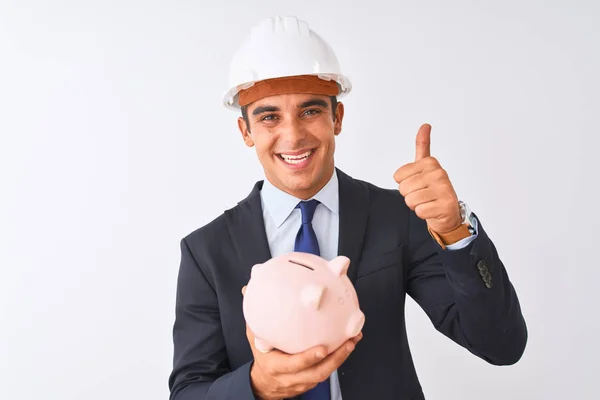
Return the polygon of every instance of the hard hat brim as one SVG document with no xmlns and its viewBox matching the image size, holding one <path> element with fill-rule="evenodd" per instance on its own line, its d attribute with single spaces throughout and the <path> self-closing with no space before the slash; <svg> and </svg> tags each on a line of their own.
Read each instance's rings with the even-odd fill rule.
<svg viewBox="0 0 600 400">
<path fill-rule="evenodd" d="M 338 90 L 337 93 L 323 92 L 323 94 L 334 95 L 339 99 L 347 95 L 352 89 L 352 84 L 348 77 L 338 74 L 328 74 L 320 73 L 318 74 L 311 74 L 295 75 L 287 77 L 270 78 L 273 79 L 298 78 L 302 76 L 314 76 L 324 80 L 325 81 L 333 81 L 337 83 Z M 223 97 L 223 103 L 229 110 L 239 111 L 241 108 L 239 101 L 240 101 L 240 92 L 251 88 L 257 83 L 263 81 L 259 80 L 260 81 L 252 81 L 244 83 L 230 89 Z M 316 94 L 316 91 L 307 91 L 298 89 L 298 91 L 289 90 L 274 92 L 273 95 L 285 93 L 307 93 Z"/>
</svg>

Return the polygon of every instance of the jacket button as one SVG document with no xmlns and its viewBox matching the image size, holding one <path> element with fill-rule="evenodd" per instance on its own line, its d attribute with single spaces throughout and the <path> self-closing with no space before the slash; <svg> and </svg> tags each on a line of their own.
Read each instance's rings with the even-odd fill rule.
<svg viewBox="0 0 600 400">
<path fill-rule="evenodd" d="M 479 272 L 482 277 L 487 274 L 489 274 L 489 270 L 487 266 L 487 264 L 484 260 L 480 260 L 477 264 L 477 267 Z"/>
<path fill-rule="evenodd" d="M 491 288 L 493 286 L 492 281 L 492 277 L 488 268 L 487 264 L 485 260 L 481 260 L 477 262 L 477 266 L 479 273 L 481 276 L 487 288 Z"/>
<path fill-rule="evenodd" d="M 479 271 L 483 271 L 487 270 L 487 265 L 485 261 L 483 260 L 479 260 L 477 264 L 477 269 L 478 267 Z"/>
<path fill-rule="evenodd" d="M 487 284 L 491 283 L 492 278 L 490 274 L 489 273 L 489 272 L 483 275 L 482 276 L 483 281 Z"/>
</svg>

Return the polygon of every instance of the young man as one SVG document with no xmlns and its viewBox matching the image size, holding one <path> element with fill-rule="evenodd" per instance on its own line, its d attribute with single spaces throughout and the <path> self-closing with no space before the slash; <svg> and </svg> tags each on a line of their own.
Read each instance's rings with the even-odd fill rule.
<svg viewBox="0 0 600 400">
<path fill-rule="evenodd" d="M 251 193 L 234 208 L 182 239 L 174 340 L 175 349 L 174 366 L 169 382 L 172 400 L 301 398 L 306 399 L 424 399 L 407 342 L 404 314 L 406 294 L 412 297 L 423 308 L 438 331 L 493 365 L 515 364 L 524 352 L 527 333 L 518 298 L 493 244 L 477 217 L 459 200 L 443 168 L 429 152 L 431 126 L 424 124 L 417 133 L 415 161 L 399 168 L 394 174 L 399 190 L 384 189 L 350 177 L 334 165 L 335 139 L 341 132 L 345 106 L 336 100 L 351 91 L 350 82 L 340 73 L 338 62 L 330 47 L 303 22 L 291 17 L 268 19 L 255 28 L 232 62 L 231 87 L 225 98 L 225 105 L 242 112 L 237 124 L 246 145 L 255 149 L 266 179 L 256 183 Z M 290 251 L 309 251 L 328 259 L 343 254 L 351 259 L 348 275 L 354 285 L 366 318 L 362 333 L 327 355 L 320 346 L 292 356 L 276 350 L 264 354 L 255 349 L 253 333 L 246 327 L 242 311 L 243 288 L 249 280 L 251 266 Z"/>
</svg>

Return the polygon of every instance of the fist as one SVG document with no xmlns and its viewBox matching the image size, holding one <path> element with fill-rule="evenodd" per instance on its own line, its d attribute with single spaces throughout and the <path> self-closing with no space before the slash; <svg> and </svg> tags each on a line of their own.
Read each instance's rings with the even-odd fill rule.
<svg viewBox="0 0 600 400">
<path fill-rule="evenodd" d="M 417 216 L 426 221 L 429 228 L 437 233 L 442 234 L 449 232 L 459 227 L 462 222 L 457 196 L 446 172 L 435 158 L 430 156 L 430 137 L 431 127 L 428 123 L 419 128 L 416 139 L 416 154 L 415 161 L 404 165 L 395 172 L 394 178 L 398 185 L 398 189 L 403 196 L 408 207 L 415 212 Z"/>
</svg>

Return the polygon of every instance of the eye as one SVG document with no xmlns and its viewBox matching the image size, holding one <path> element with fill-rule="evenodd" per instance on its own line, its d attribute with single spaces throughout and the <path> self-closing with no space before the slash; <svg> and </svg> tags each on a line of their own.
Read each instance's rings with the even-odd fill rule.
<svg viewBox="0 0 600 400">
<path fill-rule="evenodd" d="M 267 115 L 266 115 L 261 118 L 260 117 L 260 121 L 271 121 L 275 119 L 276 117 L 275 115 L 271 114 Z"/>
<path fill-rule="evenodd" d="M 312 115 L 316 115 L 321 113 L 321 111 L 317 109 L 309 109 L 304 112 L 303 115 L 308 115 L 308 116 Z"/>
</svg>

